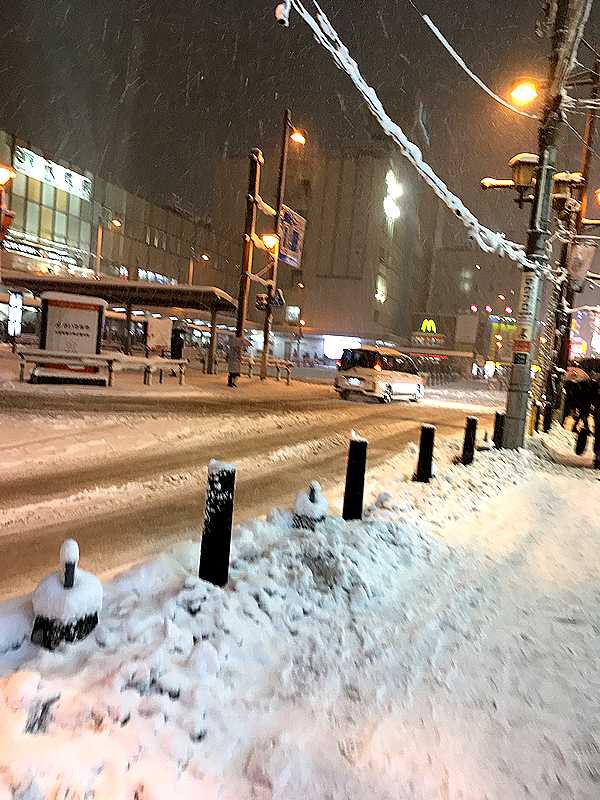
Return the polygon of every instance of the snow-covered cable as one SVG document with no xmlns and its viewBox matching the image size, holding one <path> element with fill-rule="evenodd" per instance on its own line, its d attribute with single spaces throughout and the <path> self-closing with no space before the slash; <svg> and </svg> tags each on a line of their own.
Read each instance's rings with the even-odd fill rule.
<svg viewBox="0 0 600 800">
<path fill-rule="evenodd" d="M 504 107 L 522 116 L 532 119 L 540 119 L 535 115 L 521 110 L 505 100 L 485 84 L 468 66 L 462 58 L 433 22 L 428 15 L 421 15 L 422 19 L 432 32 L 467 75 L 485 92 L 498 103 Z"/>
<path fill-rule="evenodd" d="M 378 121 L 385 133 L 399 145 L 401 151 L 435 193 L 462 222 L 469 234 L 483 252 L 505 256 L 524 267 L 532 269 L 540 266 L 527 258 L 523 246 L 506 239 L 505 234 L 493 231 L 482 225 L 479 221 L 457 196 L 451 192 L 447 186 L 424 160 L 420 148 L 407 138 L 400 126 L 391 119 L 385 110 L 375 90 L 366 83 L 358 66 L 341 40 L 325 14 L 315 0 L 313 2 L 317 10 L 315 19 L 300 0 L 292 0 L 292 6 L 300 15 L 313 33 L 316 39 L 332 56 L 336 64 L 346 72 L 366 102 L 371 112 Z"/>
<path fill-rule="evenodd" d="M 571 315 L 580 312 L 585 312 L 600 313 L 600 306 L 591 306 L 587 305 L 574 308 L 566 307 L 566 313 Z"/>
</svg>

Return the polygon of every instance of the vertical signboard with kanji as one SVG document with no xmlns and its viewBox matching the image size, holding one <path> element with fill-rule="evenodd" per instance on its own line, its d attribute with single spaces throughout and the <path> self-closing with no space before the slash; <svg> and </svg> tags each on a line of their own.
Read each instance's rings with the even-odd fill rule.
<svg viewBox="0 0 600 800">
<path fill-rule="evenodd" d="M 291 267 L 297 269 L 301 269 L 301 264 L 306 225 L 306 219 L 289 207 L 283 204 L 279 224 L 279 235 L 280 239 L 279 256 L 279 260 Z"/>
</svg>

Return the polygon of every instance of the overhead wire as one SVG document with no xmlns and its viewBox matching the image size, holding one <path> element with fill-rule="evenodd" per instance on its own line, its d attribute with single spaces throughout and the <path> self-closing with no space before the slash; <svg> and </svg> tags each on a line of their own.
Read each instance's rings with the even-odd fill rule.
<svg viewBox="0 0 600 800">
<path fill-rule="evenodd" d="M 464 72 L 489 96 L 500 105 L 509 110 L 521 116 L 536 120 L 540 118 L 536 115 L 523 111 L 507 101 L 496 93 L 468 66 L 464 60 L 452 45 L 446 38 L 428 15 L 422 13 L 412 0 L 407 0 L 420 18 Z"/>
<path fill-rule="evenodd" d="M 398 144 L 402 153 L 409 161 L 435 193 L 458 218 L 468 230 L 470 238 L 485 252 L 505 256 L 528 269 L 537 269 L 540 265 L 527 257 L 522 245 L 508 240 L 503 233 L 494 231 L 482 225 L 473 214 L 424 160 L 421 151 L 418 146 L 409 140 L 400 126 L 391 119 L 374 89 L 367 84 L 358 66 L 316 0 L 312 0 L 316 13 L 316 20 L 300 0 L 292 0 L 292 6 L 300 15 L 313 33 L 316 39 L 331 55 L 336 63 L 350 78 L 386 134 Z"/>
</svg>

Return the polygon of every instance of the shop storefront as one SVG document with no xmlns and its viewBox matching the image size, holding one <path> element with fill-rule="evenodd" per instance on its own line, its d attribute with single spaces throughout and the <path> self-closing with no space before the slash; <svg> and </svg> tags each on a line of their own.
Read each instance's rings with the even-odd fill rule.
<svg viewBox="0 0 600 800">
<path fill-rule="evenodd" d="M 27 148 L 15 145 L 11 160 L 17 174 L 9 186 L 7 201 L 15 216 L 8 236 L 2 245 L 2 264 L 5 269 L 53 274 L 69 274 L 89 277 L 94 273 L 90 268 L 90 253 L 93 180 L 90 175 L 82 174 L 49 160 Z"/>
</svg>

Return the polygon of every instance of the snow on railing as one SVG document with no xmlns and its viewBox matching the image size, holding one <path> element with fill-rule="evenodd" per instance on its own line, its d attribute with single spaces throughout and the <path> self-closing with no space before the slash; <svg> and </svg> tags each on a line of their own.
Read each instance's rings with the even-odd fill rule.
<svg viewBox="0 0 600 800">
<path fill-rule="evenodd" d="M 338 67 L 345 71 L 367 103 L 371 112 L 376 118 L 386 134 L 398 144 L 403 154 L 442 201 L 461 221 L 467 230 L 469 236 L 483 252 L 489 253 L 508 258 L 523 267 L 534 269 L 540 266 L 528 259 L 522 245 L 506 239 L 505 234 L 494 231 L 482 225 L 473 214 L 424 160 L 421 152 L 417 145 L 410 141 L 398 124 L 391 119 L 385 110 L 376 92 L 364 79 L 358 66 L 341 40 L 326 15 L 315 0 L 313 2 L 316 9 L 316 20 L 300 0 L 291 0 L 291 6 L 303 19 L 313 33 L 316 39 L 332 56 Z"/>
</svg>

